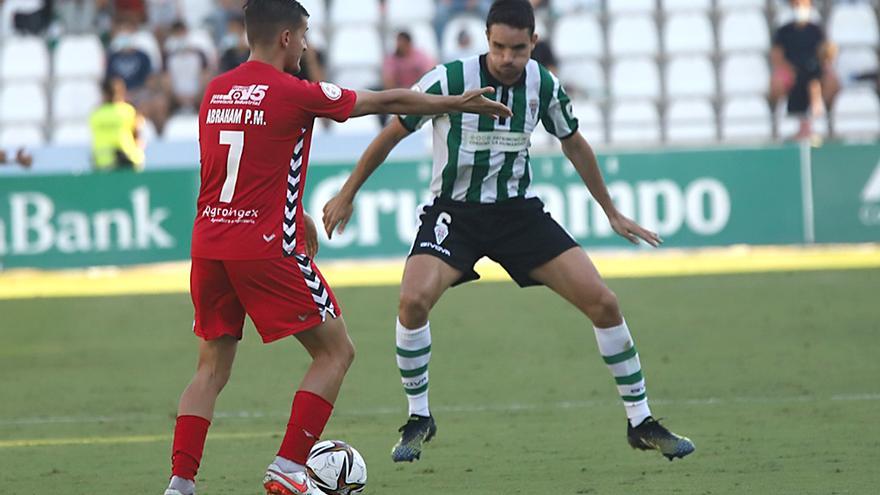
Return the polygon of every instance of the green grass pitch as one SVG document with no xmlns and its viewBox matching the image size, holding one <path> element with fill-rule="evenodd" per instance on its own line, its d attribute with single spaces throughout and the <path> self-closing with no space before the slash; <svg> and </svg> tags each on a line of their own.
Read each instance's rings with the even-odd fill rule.
<svg viewBox="0 0 880 495">
<path fill-rule="evenodd" d="M 398 287 L 341 289 L 337 291 L 358 353 L 324 437 L 348 440 L 366 456 L 369 473 L 368 494 L 411 494 L 867 494 L 880 492 L 880 384 L 880 270 L 834 271 L 609 281 L 619 297 L 639 348 L 654 412 L 673 430 L 690 436 L 698 446 L 695 455 L 670 463 L 657 454 L 632 451 L 625 442 L 625 419 L 610 375 L 600 359 L 588 321 L 547 289 L 517 290 L 512 283 L 474 284 L 450 290 L 432 314 L 431 401 L 440 432 L 417 463 L 402 465 L 391 464 L 389 453 L 406 413 L 394 357 L 393 327 Z M 168 476 L 170 439 L 177 398 L 194 370 L 196 339 L 190 332 L 191 308 L 187 294 L 157 296 L 0 301 L 0 494 L 161 494 Z M 278 447 L 296 383 L 307 365 L 307 355 L 292 338 L 264 347 L 249 325 L 230 384 L 221 396 L 198 482 L 200 495 L 259 494 L 262 473 Z"/>
</svg>

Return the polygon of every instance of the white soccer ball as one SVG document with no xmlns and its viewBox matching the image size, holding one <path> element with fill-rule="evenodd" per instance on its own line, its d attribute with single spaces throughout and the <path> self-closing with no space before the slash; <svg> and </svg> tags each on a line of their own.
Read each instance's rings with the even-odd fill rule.
<svg viewBox="0 0 880 495">
<path fill-rule="evenodd" d="M 349 495 L 361 493 L 364 489 L 367 479 L 367 473 L 365 461 L 358 451 L 343 441 L 335 440 L 326 440 L 316 443 L 312 448 L 306 462 L 307 470 L 310 477 L 322 491 L 328 495 Z"/>
</svg>

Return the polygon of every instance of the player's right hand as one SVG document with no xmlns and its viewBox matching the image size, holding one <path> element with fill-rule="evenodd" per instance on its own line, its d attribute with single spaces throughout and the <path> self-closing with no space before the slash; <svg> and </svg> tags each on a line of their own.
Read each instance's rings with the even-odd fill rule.
<svg viewBox="0 0 880 495">
<path fill-rule="evenodd" d="M 353 213 L 353 205 L 352 200 L 339 194 L 337 194 L 326 203 L 323 209 L 323 222 L 328 239 L 332 239 L 333 230 L 338 228 L 337 233 L 342 234 Z"/>
<path fill-rule="evenodd" d="M 495 89 L 491 87 L 484 87 L 479 89 L 471 90 L 464 92 L 460 97 L 459 110 L 464 113 L 473 113 L 493 116 L 497 118 L 507 118 L 512 116 L 512 111 L 507 106 L 493 100 L 484 97 L 484 95 L 490 95 L 495 93 Z"/>
</svg>

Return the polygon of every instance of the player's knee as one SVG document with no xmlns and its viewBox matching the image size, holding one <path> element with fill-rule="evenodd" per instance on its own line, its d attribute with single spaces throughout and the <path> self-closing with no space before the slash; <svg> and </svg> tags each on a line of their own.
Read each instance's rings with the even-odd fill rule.
<svg viewBox="0 0 880 495">
<path fill-rule="evenodd" d="M 408 328 L 417 328 L 424 325 L 431 308 L 431 303 L 427 294 L 412 291 L 401 292 L 399 306 L 399 314 L 402 324 Z"/>
<path fill-rule="evenodd" d="M 596 326 L 603 328 L 614 326 L 620 323 L 621 316 L 618 299 L 614 292 L 606 288 L 600 295 L 597 300 L 590 305 L 590 310 L 588 315 Z"/>
</svg>

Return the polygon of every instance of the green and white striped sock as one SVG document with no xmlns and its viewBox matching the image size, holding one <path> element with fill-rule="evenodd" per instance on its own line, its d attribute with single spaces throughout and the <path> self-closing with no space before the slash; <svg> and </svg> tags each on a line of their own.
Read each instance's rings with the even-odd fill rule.
<svg viewBox="0 0 880 495">
<path fill-rule="evenodd" d="M 639 357 L 625 321 L 618 326 L 602 329 L 594 327 L 594 330 L 600 353 L 616 382 L 619 394 L 623 401 L 628 419 L 634 427 L 652 415 L 648 403 L 644 378 L 642 372 Z"/>
<path fill-rule="evenodd" d="M 423 416 L 430 416 L 428 402 L 428 366 L 431 355 L 431 343 L 430 324 L 426 323 L 423 327 L 413 330 L 405 328 L 398 320 L 396 324 L 396 354 L 397 362 L 401 375 L 402 382 L 409 404 L 409 413 Z"/>
</svg>

